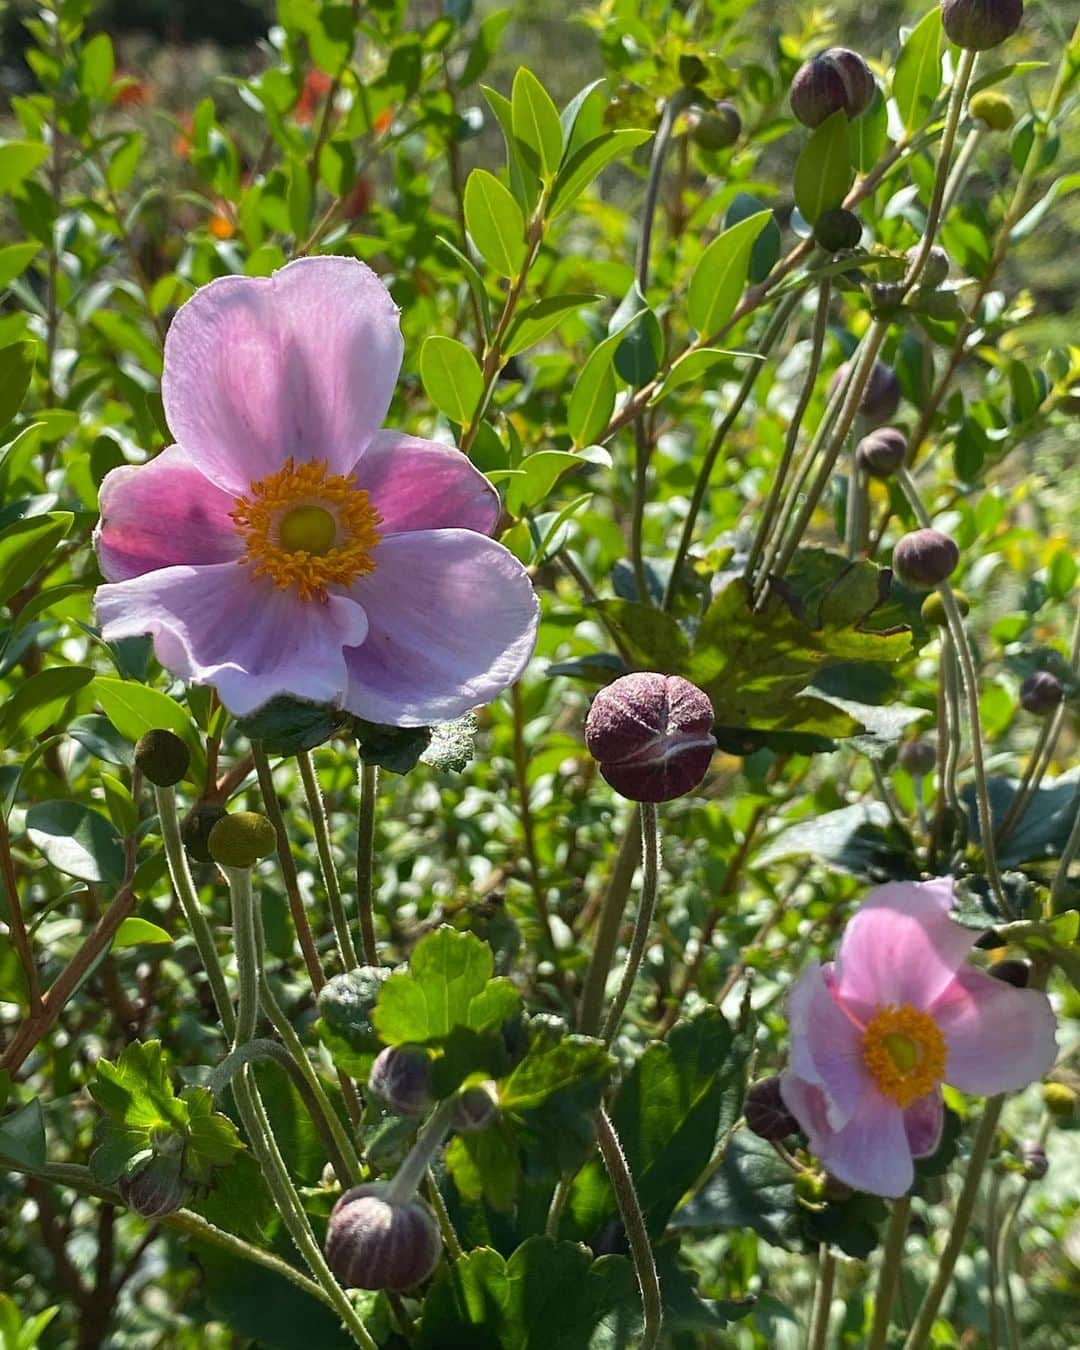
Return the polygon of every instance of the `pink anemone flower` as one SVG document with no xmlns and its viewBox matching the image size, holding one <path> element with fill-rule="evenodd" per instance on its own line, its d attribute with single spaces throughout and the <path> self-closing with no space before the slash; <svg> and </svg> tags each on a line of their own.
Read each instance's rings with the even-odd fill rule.
<svg viewBox="0 0 1080 1350">
<path fill-rule="evenodd" d="M 1044 992 L 1014 987 L 965 964 L 978 934 L 952 920 L 953 884 L 949 877 L 922 883 L 890 883 L 871 891 L 843 933 L 835 963 L 808 965 L 792 988 L 788 1001 L 791 1041 L 790 1062 L 780 1079 L 783 1100 L 808 1137 L 813 1152 L 837 1179 L 872 1194 L 898 1198 L 909 1190 L 914 1180 L 913 1159 L 932 1153 L 940 1140 L 943 1118 L 942 1083 L 971 1094 L 990 1095 L 1021 1089 L 1045 1075 L 1056 1055 L 1054 1012 Z"/>
<path fill-rule="evenodd" d="M 491 538 L 501 508 L 493 487 L 459 450 L 380 427 L 391 400 L 404 351 L 397 308 L 377 275 L 356 259 L 328 256 L 297 260 L 268 278 L 222 277 L 201 289 L 175 314 L 166 339 L 162 388 L 164 408 L 176 442 L 144 465 L 115 468 L 102 482 L 96 548 L 106 583 L 96 594 L 97 615 L 106 641 L 150 633 L 159 662 L 187 682 L 213 685 L 229 711 L 246 716 L 279 694 L 336 706 L 375 722 L 410 727 L 450 719 L 494 698 L 520 675 L 534 648 L 539 608 L 528 575 L 512 554 Z"/>
</svg>

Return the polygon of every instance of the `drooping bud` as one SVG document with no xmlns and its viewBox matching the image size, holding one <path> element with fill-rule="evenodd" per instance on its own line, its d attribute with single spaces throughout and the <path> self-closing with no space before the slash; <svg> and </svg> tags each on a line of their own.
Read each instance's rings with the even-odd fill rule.
<svg viewBox="0 0 1080 1350">
<path fill-rule="evenodd" d="M 1020 704 L 1026 711 L 1039 716 L 1044 716 L 1054 711 L 1064 699 L 1064 689 L 1060 680 L 1049 671 L 1035 671 L 1022 682 L 1020 690 Z"/>
<path fill-rule="evenodd" d="M 190 753 L 184 741 L 172 731 L 165 729 L 155 729 L 145 733 L 137 742 L 134 752 L 135 765 L 149 782 L 161 787 L 173 786 L 182 780 L 189 767 Z"/>
<path fill-rule="evenodd" d="M 1026 1179 L 1032 1181 L 1042 1180 L 1047 1174 L 1049 1167 L 1047 1156 L 1043 1147 L 1037 1141 L 1027 1140 L 1021 1146 L 1021 1157 L 1024 1164 L 1023 1173 Z"/>
<path fill-rule="evenodd" d="M 842 207 L 838 207 L 823 212 L 818 218 L 814 228 L 814 239 L 819 246 L 832 254 L 857 248 L 862 236 L 862 225 L 858 217 L 852 212 Z"/>
<path fill-rule="evenodd" d="M 927 591 L 947 580 L 959 563 L 959 549 L 950 537 L 932 528 L 922 528 L 902 536 L 894 548 L 892 563 L 896 576 L 911 589 Z"/>
<path fill-rule="evenodd" d="M 335 1204 L 328 1225 L 325 1252 L 331 1270 L 344 1287 L 374 1290 L 406 1290 L 423 1282 L 433 1273 L 439 1261 L 441 1249 L 439 1230 L 434 1216 L 426 1204 L 415 1198 L 402 1203 L 393 1203 L 387 1198 L 389 1183 L 369 1183 L 348 1189 Z"/>
<path fill-rule="evenodd" d="M 971 51 L 986 51 L 1001 44 L 1018 30 L 1023 16 L 1023 0 L 942 0 L 942 16 L 945 32 L 950 42 Z"/>
<path fill-rule="evenodd" d="M 728 148 L 736 143 L 742 131 L 742 119 L 736 107 L 729 101 L 719 101 L 709 109 L 693 109 L 689 115 L 691 137 L 697 145 L 706 150 L 717 151 Z"/>
<path fill-rule="evenodd" d="M 396 1047 L 391 1046 L 382 1050 L 375 1059 L 368 1078 L 368 1089 L 379 1097 L 397 1114 L 417 1117 L 423 1115 L 432 1104 L 430 1055 L 422 1048 L 406 1046 Z"/>
<path fill-rule="evenodd" d="M 717 743 L 712 733 L 713 713 L 711 703 L 703 691 L 684 678 L 656 673 L 635 673 L 621 677 L 596 694 L 585 725 L 585 741 L 590 752 L 598 762 L 603 777 L 617 791 L 631 800 L 642 802 L 668 801 L 694 790 L 704 779 Z"/>
<path fill-rule="evenodd" d="M 193 1193 L 192 1187 L 182 1174 L 181 1155 L 175 1153 L 170 1155 L 154 1154 L 133 1166 L 132 1170 L 119 1178 L 117 1186 L 125 1205 L 145 1219 L 156 1219 L 164 1217 L 185 1206 Z"/>
<path fill-rule="evenodd" d="M 871 432 L 860 441 L 855 452 L 859 468 L 870 477 L 883 480 L 888 478 L 904 463 L 907 450 L 907 441 L 903 432 L 893 427 L 881 427 Z"/>
<path fill-rule="evenodd" d="M 1070 1118 L 1075 1114 L 1078 1101 L 1078 1094 L 1072 1087 L 1065 1083 L 1057 1081 L 1051 1081 L 1044 1084 L 1042 1094 L 1044 1106 L 1051 1115 L 1060 1118 Z"/>
<path fill-rule="evenodd" d="M 945 249 L 939 246 L 934 246 L 929 253 L 921 275 L 921 283 L 924 287 L 935 288 L 943 284 L 948 278 L 951 264 L 949 257 Z M 918 244 L 909 249 L 907 256 L 909 263 L 914 261 L 920 251 Z"/>
<path fill-rule="evenodd" d="M 225 815 L 211 829 L 208 839 L 208 849 L 212 858 L 224 867 L 251 868 L 257 861 L 273 852 L 277 843 L 276 833 L 270 821 L 261 813 L 242 811 Z"/>
<path fill-rule="evenodd" d="M 874 427 L 890 421 L 899 407 L 901 392 L 899 380 L 894 370 L 889 366 L 876 360 L 861 397 L 858 412 Z M 829 386 L 830 397 L 838 390 L 847 378 L 851 363 L 845 362 L 837 369 Z"/>
<path fill-rule="evenodd" d="M 498 1106 L 495 1082 L 487 1083 L 463 1089 L 454 1101 L 450 1116 L 451 1127 L 460 1132 L 476 1132 L 487 1128 L 494 1120 L 498 1114 Z"/>
<path fill-rule="evenodd" d="M 748 1089 L 743 1108 L 747 1127 L 756 1135 L 770 1141 L 780 1141 L 797 1132 L 799 1128 L 797 1120 L 787 1109 L 780 1092 L 780 1080 L 778 1075 L 754 1082 Z"/>
<path fill-rule="evenodd" d="M 898 751 L 897 758 L 900 766 L 913 777 L 923 777 L 934 771 L 937 761 L 936 745 L 928 738 L 919 738 L 902 743 Z"/>
<path fill-rule="evenodd" d="M 843 110 L 849 118 L 856 118 L 870 106 L 876 90 L 876 83 L 868 65 L 860 55 L 849 49 L 838 47 L 826 50 L 805 63 L 795 75 L 790 92 L 791 108 L 796 118 L 807 127 L 816 128 L 835 112 Z"/>
<path fill-rule="evenodd" d="M 983 123 L 988 129 L 996 131 L 1006 131 L 1012 128 L 1016 119 L 1015 109 L 1010 99 L 998 90 L 981 90 L 969 99 L 968 110 L 973 118 Z"/>
<path fill-rule="evenodd" d="M 1030 978 L 1030 964 L 1022 959 L 1009 958 L 991 964 L 987 969 L 987 975 L 1018 988 L 1027 988 Z"/>
<path fill-rule="evenodd" d="M 209 849 L 209 836 L 213 828 L 227 813 L 226 808 L 219 803 L 199 803 L 181 821 L 181 839 L 188 854 L 193 860 L 204 864 L 212 861 Z"/>
</svg>

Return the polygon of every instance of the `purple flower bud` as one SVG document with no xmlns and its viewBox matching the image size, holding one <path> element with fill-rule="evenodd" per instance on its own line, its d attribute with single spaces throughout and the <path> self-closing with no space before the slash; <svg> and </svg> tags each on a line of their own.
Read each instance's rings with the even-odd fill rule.
<svg viewBox="0 0 1080 1350">
<path fill-rule="evenodd" d="M 942 0 L 942 16 L 945 32 L 949 40 L 960 47 L 975 51 L 983 51 L 998 46 L 1017 31 L 1023 18 L 1023 0 Z"/>
<path fill-rule="evenodd" d="M 391 1185 L 387 1183 L 371 1183 L 351 1188 L 342 1194 L 332 1210 L 327 1232 L 325 1252 L 331 1270 L 344 1287 L 377 1290 L 404 1290 L 421 1283 L 433 1273 L 439 1261 L 441 1249 L 440 1236 L 436 1220 L 426 1204 L 415 1198 L 402 1203 L 393 1203 L 386 1198 Z"/>
<path fill-rule="evenodd" d="M 621 677 L 598 693 L 589 711 L 585 729 L 586 744 L 607 782 L 617 791 L 631 800 L 642 802 L 668 801 L 694 790 L 704 779 L 717 743 L 712 733 L 713 709 L 703 691 L 682 677 L 651 673 L 635 673 Z"/>
<path fill-rule="evenodd" d="M 179 1154 L 168 1156 L 155 1154 L 137 1166 L 129 1173 L 121 1176 L 118 1182 L 118 1189 L 125 1205 L 145 1219 L 157 1219 L 167 1216 L 186 1205 L 192 1194 L 192 1186 L 182 1174 L 182 1160 Z"/>
<path fill-rule="evenodd" d="M 369 1073 L 368 1089 L 378 1096 L 396 1113 L 405 1116 L 422 1116 L 432 1104 L 430 1055 L 420 1047 L 386 1047 L 377 1056 Z"/>
<path fill-rule="evenodd" d="M 780 1079 L 776 1076 L 757 1081 L 749 1087 L 744 1104 L 744 1114 L 747 1126 L 756 1135 L 770 1141 L 780 1141 L 799 1131 L 798 1122 L 787 1109 L 780 1093 Z"/>
<path fill-rule="evenodd" d="M 814 237 L 819 246 L 833 254 L 857 248 L 862 236 L 862 226 L 858 217 L 852 212 L 841 207 L 828 210 L 818 217 L 814 229 Z"/>
<path fill-rule="evenodd" d="M 1036 671 L 1027 677 L 1021 684 L 1020 693 L 1021 706 L 1027 711 L 1035 715 L 1044 716 L 1054 711 L 1064 699 L 1064 689 L 1060 680 L 1049 671 Z"/>
<path fill-rule="evenodd" d="M 921 276 L 921 284 L 926 287 L 935 288 L 941 285 L 947 280 L 950 269 L 950 261 L 949 256 L 945 250 L 939 246 L 934 246 L 930 251 Z M 907 257 L 910 263 L 918 256 L 919 246 L 917 245 L 908 250 Z"/>
<path fill-rule="evenodd" d="M 993 978 L 1000 980 L 1017 988 L 1027 988 L 1030 977 L 1030 964 L 1023 960 L 1010 958 L 991 964 L 987 969 L 987 974 Z"/>
<path fill-rule="evenodd" d="M 494 1120 L 498 1114 L 498 1106 L 495 1083 L 491 1082 L 463 1089 L 454 1101 L 450 1116 L 451 1127 L 458 1132 L 476 1132 L 487 1128 Z"/>
<path fill-rule="evenodd" d="M 869 107 L 874 97 L 876 86 L 873 75 L 864 59 L 854 51 L 839 47 L 826 50 L 805 63 L 795 75 L 790 92 L 791 108 L 797 119 L 807 127 L 816 128 L 835 112 L 843 110 L 849 118 L 856 118 Z"/>
<path fill-rule="evenodd" d="M 864 389 L 859 407 L 860 414 L 872 425 L 878 426 L 891 420 L 899 407 L 901 392 L 899 381 L 894 369 L 876 360 Z M 850 363 L 843 363 L 835 373 L 829 387 L 830 397 L 836 392 L 847 377 Z"/>
<path fill-rule="evenodd" d="M 859 466 L 868 476 L 878 479 L 887 479 L 905 462 L 907 443 L 904 433 L 893 427 L 881 427 L 871 432 L 860 441 L 857 447 L 856 455 Z"/>
<path fill-rule="evenodd" d="M 1028 1140 L 1021 1145 L 1021 1154 L 1024 1164 L 1024 1177 L 1031 1181 L 1040 1181 L 1047 1175 L 1049 1164 L 1044 1148 L 1036 1141 Z"/>
<path fill-rule="evenodd" d="M 959 563 L 959 551 L 954 541 L 946 535 L 934 529 L 922 528 L 902 536 L 895 546 L 893 556 L 893 570 L 902 583 L 915 590 L 929 590 L 947 580 Z"/>
<path fill-rule="evenodd" d="M 900 767 L 914 777 L 922 777 L 932 772 L 936 765 L 937 755 L 934 743 L 925 737 L 905 742 L 900 746 L 897 757 Z"/>
</svg>

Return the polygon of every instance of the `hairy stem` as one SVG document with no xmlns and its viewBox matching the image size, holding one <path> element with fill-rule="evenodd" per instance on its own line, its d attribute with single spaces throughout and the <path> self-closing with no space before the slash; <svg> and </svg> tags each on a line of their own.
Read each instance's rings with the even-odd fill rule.
<svg viewBox="0 0 1080 1350">
<path fill-rule="evenodd" d="M 910 1216 L 911 1198 L 909 1194 L 893 1201 L 882 1257 L 874 1301 L 873 1323 L 867 1350 L 885 1350 L 890 1322 L 890 1314 L 902 1268 L 905 1244 Z"/>
<path fill-rule="evenodd" d="M 641 854 L 641 831 L 635 814 L 627 823 L 601 905 L 593 948 L 583 986 L 578 1017 L 578 1031 L 586 1035 L 597 1035 L 601 1025 L 604 996 L 608 976 L 614 957 L 627 900 Z"/>
<path fill-rule="evenodd" d="M 340 883 L 334 861 L 325 802 L 310 753 L 302 750 L 297 758 L 313 828 L 323 881 L 327 894 L 332 921 L 339 950 L 346 970 L 351 970 L 358 964 L 352 936 L 342 898 Z"/>
<path fill-rule="evenodd" d="M 660 846 L 657 810 L 654 803 L 642 802 L 639 806 L 643 863 L 643 878 L 639 907 L 620 985 L 603 1026 L 602 1037 L 608 1045 L 613 1040 L 630 996 L 650 934 L 657 896 L 660 853 Z"/>
<path fill-rule="evenodd" d="M 596 1115 L 597 1141 L 615 1196 L 627 1238 L 640 1290 L 644 1322 L 638 1350 L 652 1350 L 658 1343 L 662 1325 L 663 1312 L 660 1285 L 649 1237 L 632 1178 L 620 1141 L 606 1112 L 602 1108 Z"/>
<path fill-rule="evenodd" d="M 807 1343 L 808 1350 L 825 1350 L 827 1340 L 836 1270 L 836 1257 L 829 1245 L 822 1243 L 819 1252 L 819 1268 L 810 1328 Z"/>
<path fill-rule="evenodd" d="M 356 860 L 356 885 L 362 956 L 367 965 L 378 966 L 379 960 L 374 920 L 374 859 L 375 813 L 378 790 L 378 768 L 361 760 L 359 772 L 359 786 L 360 796 L 357 829 Z"/>
</svg>

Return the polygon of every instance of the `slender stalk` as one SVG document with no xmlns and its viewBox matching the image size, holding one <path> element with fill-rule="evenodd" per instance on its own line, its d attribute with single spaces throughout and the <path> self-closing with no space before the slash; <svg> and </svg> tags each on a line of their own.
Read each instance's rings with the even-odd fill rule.
<svg viewBox="0 0 1080 1350">
<path fill-rule="evenodd" d="M 388 1184 L 384 1197 L 392 1205 L 405 1204 L 414 1197 L 421 1183 L 427 1175 L 433 1157 L 442 1144 L 450 1127 L 450 1119 L 454 1104 L 454 1098 L 446 1098 L 439 1102 L 419 1132 L 409 1152 Z"/>
<path fill-rule="evenodd" d="M 361 944 L 361 949 L 365 963 L 377 967 L 379 960 L 374 921 L 374 857 L 375 811 L 378 792 L 378 768 L 361 761 L 359 773 L 359 787 L 360 795 L 357 830 L 356 861 L 356 885 Z"/>
<path fill-rule="evenodd" d="M 338 875 L 334 861 L 325 802 L 310 753 L 302 750 L 297 758 L 313 828 L 323 881 L 327 894 L 332 921 L 339 950 L 346 970 L 352 970 L 358 963 L 347 916 L 344 907 Z"/>
<path fill-rule="evenodd" d="M 3 879 L 4 891 L 7 899 L 8 923 L 13 945 L 26 982 L 30 1014 L 40 1016 L 43 1011 L 42 995 L 36 965 L 22 908 L 11 851 L 9 831 L 5 815 L 0 809 L 0 875 Z"/>
<path fill-rule="evenodd" d="M 967 178 L 973 158 L 983 138 L 983 124 L 977 121 L 975 126 L 970 130 L 958 155 L 947 183 L 941 207 L 941 219 L 946 218 Z"/>
<path fill-rule="evenodd" d="M 998 1227 L 997 1223 L 1000 1188 L 1002 1178 L 1000 1173 L 995 1171 L 991 1178 L 987 1206 L 987 1236 L 986 1243 L 988 1262 L 987 1294 L 988 1312 L 989 1350 L 998 1350 L 998 1289 L 999 1279 L 998 1256 Z"/>
<path fill-rule="evenodd" d="M 640 802 L 639 809 L 642 841 L 643 877 L 639 907 L 621 982 L 604 1024 L 602 1037 L 609 1045 L 614 1038 L 631 993 L 650 934 L 657 896 L 660 855 L 659 827 L 656 804 L 648 802 Z"/>
<path fill-rule="evenodd" d="M 641 831 L 635 813 L 628 822 L 617 853 L 610 878 L 602 901 L 593 948 L 583 986 L 578 1016 L 578 1031 L 586 1035 L 596 1035 L 600 1030 L 607 979 L 614 957 L 627 900 L 641 854 Z"/>
<path fill-rule="evenodd" d="M 836 1271 L 836 1256 L 827 1244 L 821 1244 L 819 1252 L 819 1270 L 811 1323 L 807 1343 L 808 1350 L 826 1350 L 828 1333 Z"/>
<path fill-rule="evenodd" d="M 856 433 L 854 429 L 849 433 L 849 451 L 850 463 L 845 525 L 845 550 L 847 557 L 854 560 L 862 549 L 865 531 L 865 522 L 867 502 L 867 484 L 858 464 Z"/>
<path fill-rule="evenodd" d="M 553 1194 L 545 1226 L 546 1235 L 557 1240 L 561 1219 L 572 1188 L 573 1178 L 571 1174 L 562 1174 Z"/>
<path fill-rule="evenodd" d="M 902 1350 L 919 1350 L 927 1344 L 938 1311 L 951 1282 L 956 1262 L 960 1254 L 974 1208 L 983 1172 L 992 1150 L 997 1126 L 1005 1100 L 1002 1094 L 987 1101 L 973 1145 L 972 1152 L 954 1214 L 952 1225 L 932 1283 L 925 1297 Z"/>
<path fill-rule="evenodd" d="M 620 1141 L 606 1112 L 602 1108 L 596 1115 L 597 1139 L 599 1148 L 615 1194 L 639 1285 L 644 1319 L 639 1350 L 652 1350 L 657 1345 L 662 1327 L 663 1313 L 660 1285 L 649 1237 L 632 1178 Z"/>
<path fill-rule="evenodd" d="M 426 1198 L 436 1216 L 444 1244 L 452 1262 L 462 1259 L 465 1253 L 452 1222 L 450 1215 L 434 1175 L 429 1166 L 424 1179 L 424 1190 Z"/>
<path fill-rule="evenodd" d="M 528 771 L 528 757 L 524 734 L 525 715 L 520 680 L 511 686 L 515 780 L 526 862 L 537 912 L 544 934 L 553 952 L 555 944 L 547 895 L 542 879 L 536 845 Z"/>
<path fill-rule="evenodd" d="M 866 1350 L 885 1350 L 890 1322 L 891 1309 L 901 1274 L 911 1206 L 911 1196 L 906 1195 L 893 1202 L 883 1250 L 874 1302 L 874 1313 L 871 1334 Z"/>
<path fill-rule="evenodd" d="M 1068 889 L 1070 868 L 1080 851 L 1080 792 L 1073 798 L 1077 808 L 1075 819 L 1059 861 L 1058 868 L 1052 884 L 1047 908 L 1050 915 L 1058 912 L 1063 908 Z"/>
</svg>

